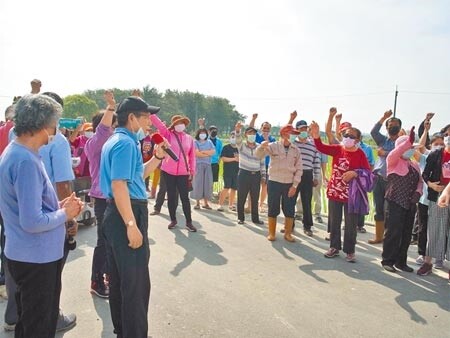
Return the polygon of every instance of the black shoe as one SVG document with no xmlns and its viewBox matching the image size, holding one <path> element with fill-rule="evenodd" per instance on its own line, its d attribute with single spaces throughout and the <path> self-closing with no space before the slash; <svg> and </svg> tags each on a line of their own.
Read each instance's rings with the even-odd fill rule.
<svg viewBox="0 0 450 338">
<path fill-rule="evenodd" d="M 312 233 L 311 229 L 304 229 L 303 232 L 304 230 L 304 234 L 310 237 L 314 236 L 313 235 L 313 231 Z"/>
<path fill-rule="evenodd" d="M 197 232 L 197 230 L 195 226 L 193 226 L 192 222 L 187 222 L 186 224 L 186 228 L 191 232 Z"/>
<path fill-rule="evenodd" d="M 402 271 L 407 272 L 414 272 L 414 269 L 405 264 L 406 265 L 403 265 L 395 264 L 395 268 L 396 268 Z"/>
<path fill-rule="evenodd" d="M 315 221 L 321 224 L 325 223 L 324 222 L 321 216 L 317 216 L 315 219 Z"/>
<path fill-rule="evenodd" d="M 177 222 L 175 219 L 174 221 L 170 221 L 172 222 L 168 225 L 168 229 L 174 229 L 176 227 L 177 223 Z"/>
<path fill-rule="evenodd" d="M 393 265 L 387 264 L 383 264 L 385 265 L 382 265 L 385 270 L 389 272 L 394 273 L 397 271 Z"/>
<path fill-rule="evenodd" d="M 260 220 L 255 220 L 257 221 L 252 221 L 254 224 L 259 225 L 263 225 L 264 223 L 264 222 Z"/>
<path fill-rule="evenodd" d="M 238 220 L 238 222 L 237 223 L 241 225 L 244 224 L 244 220 Z"/>
</svg>

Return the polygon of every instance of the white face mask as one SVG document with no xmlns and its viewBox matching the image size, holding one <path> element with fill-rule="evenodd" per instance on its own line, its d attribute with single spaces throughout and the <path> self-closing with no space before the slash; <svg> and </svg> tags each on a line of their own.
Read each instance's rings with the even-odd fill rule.
<svg viewBox="0 0 450 338">
<path fill-rule="evenodd" d="M 183 132 L 186 128 L 185 124 L 179 124 L 175 126 L 174 127 L 175 131 L 179 132 Z"/>
<path fill-rule="evenodd" d="M 443 148 L 443 145 L 435 145 L 431 146 L 431 151 L 440 150 Z"/>
<path fill-rule="evenodd" d="M 47 145 L 54 141 L 55 135 L 56 134 L 50 135 L 47 131 L 46 129 L 45 131 L 47 134 L 48 138 Z"/>
<path fill-rule="evenodd" d="M 450 146 L 450 136 L 446 136 L 445 138 L 444 136 L 444 142 L 445 146 L 448 146 L 446 147 Z"/>
<path fill-rule="evenodd" d="M 207 137 L 208 136 L 204 133 L 203 133 L 199 134 L 200 141 L 201 140 L 205 140 Z"/>
<path fill-rule="evenodd" d="M 85 135 L 87 138 L 90 138 L 95 134 L 91 131 L 87 131 L 86 130 Z"/>
</svg>

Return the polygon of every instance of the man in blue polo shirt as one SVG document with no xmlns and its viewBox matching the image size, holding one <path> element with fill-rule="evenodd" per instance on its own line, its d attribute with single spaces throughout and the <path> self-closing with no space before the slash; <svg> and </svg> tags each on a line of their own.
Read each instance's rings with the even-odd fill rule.
<svg viewBox="0 0 450 338">
<path fill-rule="evenodd" d="M 103 223 L 105 237 L 107 245 L 107 258 L 109 265 L 109 278 L 110 288 L 109 301 L 114 331 L 120 338 L 147 338 L 148 324 L 147 318 L 150 292 L 149 261 L 150 252 L 147 233 L 148 225 L 148 210 L 146 188 L 144 179 L 159 165 L 164 156 L 162 148 L 156 146 L 156 153 L 149 162 L 143 163 L 138 137 L 151 123 L 148 115 L 157 113 L 160 109 L 149 105 L 139 97 L 131 96 L 122 101 L 117 108 L 117 127 L 114 133 L 103 146 L 102 150 L 100 168 L 100 186 L 102 193 L 108 200 Z"/>
</svg>

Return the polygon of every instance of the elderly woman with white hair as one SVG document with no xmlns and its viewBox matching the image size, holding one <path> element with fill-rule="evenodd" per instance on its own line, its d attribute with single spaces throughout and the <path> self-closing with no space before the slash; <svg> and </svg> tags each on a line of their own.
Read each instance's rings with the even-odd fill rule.
<svg viewBox="0 0 450 338">
<path fill-rule="evenodd" d="M 44 95 L 28 95 L 21 98 L 16 104 L 14 117 L 16 138 L 5 150 L 0 159 L 0 178 L 2 185 L 0 192 L 0 210 L 4 219 L 6 241 L 5 254 L 9 271 L 17 286 L 16 297 L 18 301 L 18 319 L 15 329 L 15 337 L 51 337 L 55 334 L 59 310 L 59 303 L 61 287 L 61 274 L 63 263 L 63 251 L 66 233 L 65 222 L 74 219 L 81 211 L 82 203 L 74 194 L 59 203 L 53 186 L 49 179 L 38 153 L 40 147 L 51 142 L 55 134 L 62 107 L 53 99 Z"/>
</svg>

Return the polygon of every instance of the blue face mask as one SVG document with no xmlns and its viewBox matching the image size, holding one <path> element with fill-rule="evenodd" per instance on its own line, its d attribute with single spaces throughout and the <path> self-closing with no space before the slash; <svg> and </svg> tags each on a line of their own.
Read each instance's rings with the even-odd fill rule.
<svg viewBox="0 0 450 338">
<path fill-rule="evenodd" d="M 139 141 L 143 140 L 146 136 L 145 133 L 141 127 L 136 134 L 136 136 L 138 140 Z"/>
<path fill-rule="evenodd" d="M 308 136 L 308 132 L 306 131 L 302 131 L 301 133 L 300 131 L 299 137 L 303 139 L 306 139 Z"/>
<path fill-rule="evenodd" d="M 409 159 L 414 155 L 415 149 L 413 148 L 411 149 L 409 149 L 403 153 L 402 157 L 405 159 Z"/>
</svg>

